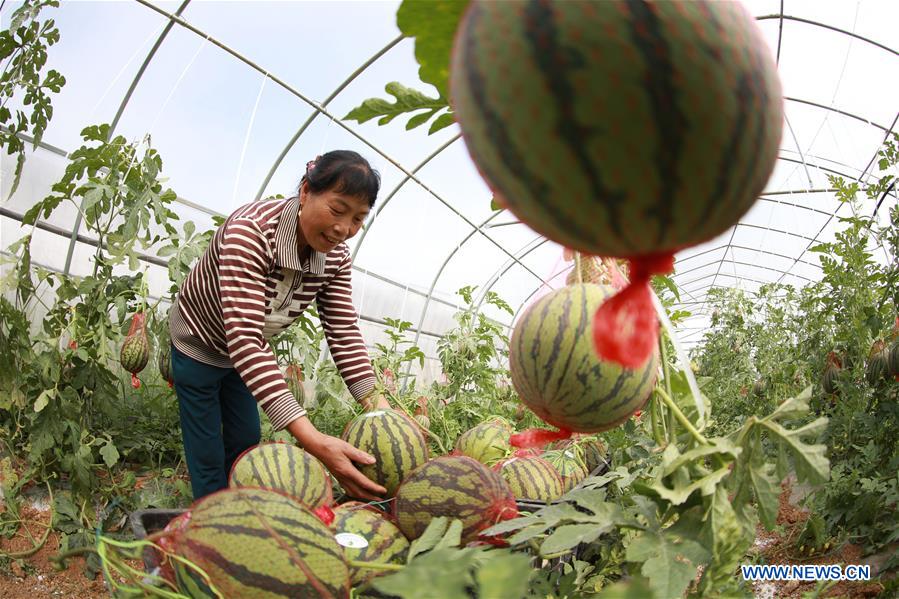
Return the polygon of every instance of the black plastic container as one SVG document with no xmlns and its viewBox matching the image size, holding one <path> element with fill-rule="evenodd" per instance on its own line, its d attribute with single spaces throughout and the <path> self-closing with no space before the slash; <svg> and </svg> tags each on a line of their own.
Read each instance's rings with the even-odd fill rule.
<svg viewBox="0 0 899 599">
<path fill-rule="evenodd" d="M 163 530 L 170 521 L 187 510 L 181 509 L 145 509 L 132 512 L 129 519 L 133 533 L 139 541 L 156 532 Z M 160 562 L 160 553 L 151 547 L 146 547 L 143 552 L 143 559 L 145 568 L 148 573 L 157 574 Z"/>
</svg>

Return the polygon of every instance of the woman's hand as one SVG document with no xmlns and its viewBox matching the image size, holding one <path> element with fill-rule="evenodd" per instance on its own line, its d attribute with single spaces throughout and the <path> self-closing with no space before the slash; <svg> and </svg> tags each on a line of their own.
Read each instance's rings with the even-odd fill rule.
<svg viewBox="0 0 899 599">
<path fill-rule="evenodd" d="M 355 498 L 376 501 L 382 500 L 386 493 L 386 489 L 370 480 L 357 469 L 353 463 L 366 464 L 374 464 L 375 458 L 369 454 L 336 437 L 326 435 L 315 429 L 306 417 L 301 417 L 290 423 L 287 428 L 300 443 L 304 449 L 321 461 L 348 494 Z"/>
<path fill-rule="evenodd" d="M 370 480 L 356 468 L 353 462 L 366 465 L 375 463 L 375 458 L 369 454 L 358 449 L 346 442 L 338 438 L 322 434 L 319 440 L 312 446 L 307 446 L 306 450 L 319 459 L 325 466 L 337 479 L 343 489 L 354 498 L 375 501 L 381 500 L 386 493 L 386 489 Z"/>
</svg>

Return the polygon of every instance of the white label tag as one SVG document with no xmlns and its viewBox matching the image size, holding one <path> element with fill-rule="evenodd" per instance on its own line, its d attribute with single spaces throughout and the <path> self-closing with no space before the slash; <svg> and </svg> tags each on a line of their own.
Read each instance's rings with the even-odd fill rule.
<svg viewBox="0 0 899 599">
<path fill-rule="evenodd" d="M 342 546 L 349 548 L 360 549 L 368 546 L 368 541 L 362 536 L 352 533 L 339 533 L 335 535 L 335 540 Z"/>
</svg>

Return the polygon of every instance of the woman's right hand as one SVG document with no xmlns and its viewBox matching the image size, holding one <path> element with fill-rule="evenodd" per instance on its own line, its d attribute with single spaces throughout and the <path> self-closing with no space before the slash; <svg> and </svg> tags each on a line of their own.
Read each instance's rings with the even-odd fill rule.
<svg viewBox="0 0 899 599">
<path fill-rule="evenodd" d="M 305 446 L 306 450 L 320 460 L 338 481 L 343 489 L 353 498 L 380 501 L 386 493 L 386 489 L 370 480 L 356 468 L 353 462 L 361 464 L 371 464 L 375 463 L 375 458 L 369 454 L 336 437 L 326 435 L 319 433 L 319 437 Z"/>
<path fill-rule="evenodd" d="M 303 448 L 323 463 L 347 493 L 355 498 L 376 501 L 382 500 L 386 493 L 386 489 L 370 480 L 356 468 L 353 462 L 361 464 L 374 464 L 375 458 L 369 454 L 336 437 L 323 434 L 315 428 L 305 415 L 289 423 L 287 429 L 297 440 Z"/>
</svg>

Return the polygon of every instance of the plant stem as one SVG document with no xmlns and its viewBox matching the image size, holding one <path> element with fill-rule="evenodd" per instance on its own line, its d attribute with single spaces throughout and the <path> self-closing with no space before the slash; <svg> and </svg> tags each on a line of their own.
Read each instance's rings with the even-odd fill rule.
<svg viewBox="0 0 899 599">
<path fill-rule="evenodd" d="M 666 339 L 666 333 L 662 332 L 659 337 L 659 342 L 665 387 L 669 397 L 673 397 L 670 381 L 670 366 L 668 362 Z M 668 442 L 672 443 L 676 442 L 676 435 L 675 416 L 672 411 L 668 411 L 668 419 L 667 428 Z"/>
<path fill-rule="evenodd" d="M 695 440 L 701 444 L 707 445 L 711 444 L 693 425 L 680 409 L 669 395 L 662 388 L 657 388 L 656 391 L 683 427 L 693 436 Z"/>
<path fill-rule="evenodd" d="M 661 408 L 655 392 L 650 399 L 649 413 L 650 411 L 651 426 L 653 437 L 657 445 L 662 446 L 667 445 L 665 436 L 660 426 Z"/>
<path fill-rule="evenodd" d="M 432 432 L 426 428 L 419 426 L 420 430 L 421 430 L 434 440 L 441 452 L 441 454 L 446 454 L 447 452 L 439 436 Z"/>
</svg>

